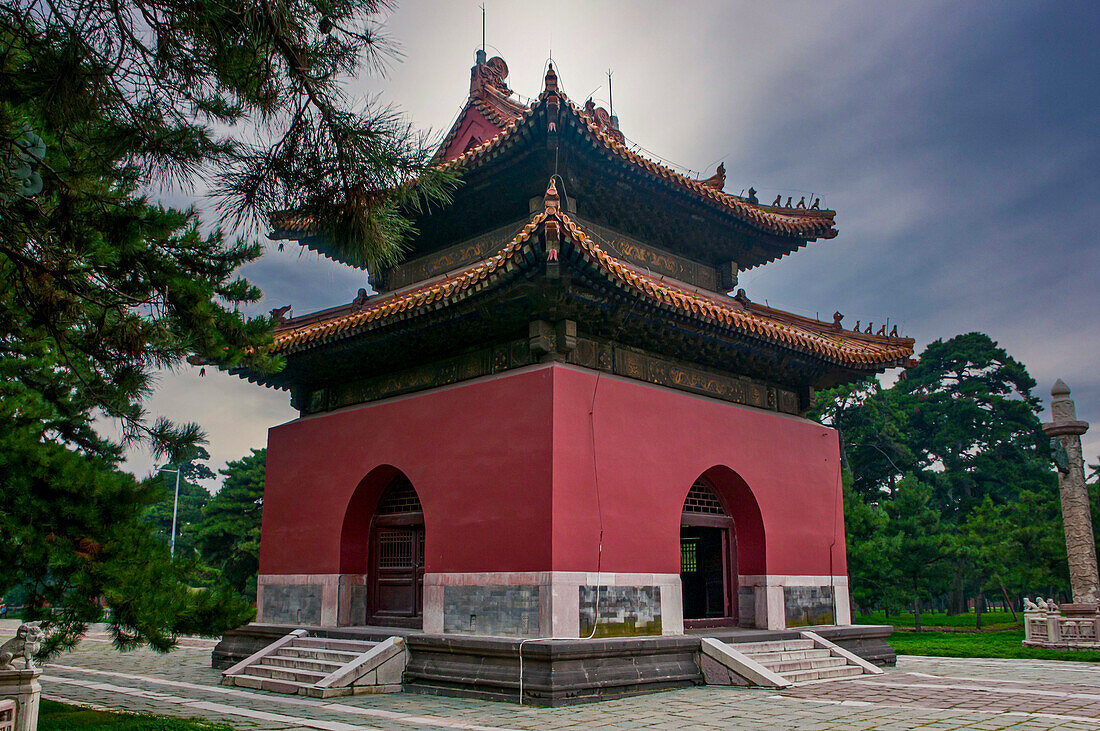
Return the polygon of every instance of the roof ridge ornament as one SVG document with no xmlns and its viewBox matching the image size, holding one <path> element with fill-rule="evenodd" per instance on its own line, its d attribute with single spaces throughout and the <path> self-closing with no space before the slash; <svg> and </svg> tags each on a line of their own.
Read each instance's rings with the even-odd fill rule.
<svg viewBox="0 0 1100 731">
<path fill-rule="evenodd" d="M 718 166 L 715 174 L 705 179 L 699 181 L 701 184 L 719 191 L 723 190 L 724 188 L 726 176 L 726 170 L 723 161 Z"/>
<path fill-rule="evenodd" d="M 484 92 L 487 87 L 491 87 L 506 96 L 510 96 L 513 92 L 507 85 L 505 81 L 509 72 L 508 65 L 501 56 L 495 56 L 484 62 L 484 51 L 478 53 L 478 59 L 471 71 L 470 96 L 476 96 Z"/>
<path fill-rule="evenodd" d="M 551 177 L 544 196 L 544 210 L 547 215 L 556 215 L 560 213 L 560 197 L 553 177 Z"/>
<path fill-rule="evenodd" d="M 551 60 L 548 64 L 548 69 L 544 81 L 544 90 L 547 92 L 552 92 L 556 94 L 559 90 L 558 83 L 558 77 L 554 69 L 552 62 Z"/>
<path fill-rule="evenodd" d="M 617 118 L 612 116 L 605 108 L 596 106 L 594 100 L 590 97 L 586 102 L 584 108 L 584 114 L 588 117 L 588 121 L 596 126 L 604 133 L 620 144 L 625 144 L 625 137 L 618 127 Z"/>
<path fill-rule="evenodd" d="M 545 219 L 543 224 L 547 253 L 547 277 L 556 278 L 560 275 L 558 265 L 561 238 L 558 220 L 561 216 L 560 209 L 560 197 L 553 177 L 551 177 L 544 197 L 544 215 Z"/>
</svg>

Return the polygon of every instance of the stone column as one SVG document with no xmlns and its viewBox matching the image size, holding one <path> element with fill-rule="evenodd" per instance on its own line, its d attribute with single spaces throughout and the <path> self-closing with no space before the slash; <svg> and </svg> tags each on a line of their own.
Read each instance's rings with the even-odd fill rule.
<svg viewBox="0 0 1100 731">
<path fill-rule="evenodd" d="M 38 679 L 41 673 L 41 669 L 32 667 L 25 669 L 0 670 L 0 700 L 15 700 L 14 731 L 33 731 L 37 730 L 38 712 L 41 689 Z"/>
<path fill-rule="evenodd" d="M 1074 606 L 1062 606 L 1067 615 L 1083 612 L 1095 613 L 1100 602 L 1100 578 L 1098 574 L 1096 547 L 1092 527 L 1080 436 L 1088 430 L 1088 423 L 1077 419 L 1073 400 L 1069 396 L 1070 390 L 1060 378 L 1052 389 L 1052 422 L 1043 424 L 1044 434 L 1058 440 L 1065 455 L 1064 459 L 1057 453 L 1061 504 Z"/>
</svg>

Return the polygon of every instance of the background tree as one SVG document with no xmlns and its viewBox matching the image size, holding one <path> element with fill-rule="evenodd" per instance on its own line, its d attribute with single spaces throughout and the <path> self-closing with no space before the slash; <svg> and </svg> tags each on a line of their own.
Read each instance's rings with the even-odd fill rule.
<svg viewBox="0 0 1100 731">
<path fill-rule="evenodd" d="M 907 475 L 897 484 L 896 498 L 883 505 L 889 519 L 884 530 L 884 559 L 890 570 L 893 595 L 913 606 L 916 630 L 921 630 L 920 613 L 923 602 L 938 593 L 944 586 L 943 565 L 947 558 L 947 537 L 942 528 L 940 515 L 932 501 L 933 489 L 912 475 Z"/>
<path fill-rule="evenodd" d="M 1055 491 L 1036 492 L 1024 490 L 1017 500 L 1000 507 L 1007 532 L 1002 543 L 1003 554 L 1000 559 L 1006 587 L 1012 598 L 1039 593 L 1049 597 L 1060 591 L 1067 591 L 1069 584 L 1067 556 L 1059 494 Z"/>
<path fill-rule="evenodd" d="M 868 503 L 853 487 L 850 473 L 844 472 L 844 512 L 848 571 L 851 597 L 859 609 L 866 613 L 872 605 L 887 606 L 893 598 L 893 571 L 888 562 L 885 529 L 888 518 L 880 505 Z"/>
<path fill-rule="evenodd" d="M 895 388 L 901 396 L 901 406 L 909 413 L 907 433 L 910 447 L 923 478 L 933 484 L 937 502 L 945 512 L 958 514 L 974 507 L 989 495 L 997 504 L 1016 499 L 1021 489 L 1031 486 L 1053 487 L 1055 483 L 1050 469 L 1049 440 L 1043 436 L 1038 417 L 1042 404 L 1030 391 L 1036 386 L 1026 369 L 983 333 L 971 333 L 933 342 L 922 352 L 918 365 L 908 370 Z"/>
<path fill-rule="evenodd" d="M 176 455 L 174 462 L 147 478 L 150 486 L 160 499 L 145 511 L 145 520 L 151 523 L 158 534 L 170 545 L 172 540 L 173 517 L 175 517 L 175 534 L 176 554 L 182 557 L 197 557 L 196 547 L 192 538 L 192 528 L 202 523 L 203 510 L 211 498 L 211 493 L 198 482 L 216 477 L 206 464 L 210 453 L 201 445 L 195 445 L 182 454 Z M 179 469 L 179 494 L 176 500 L 176 473 Z"/>
<path fill-rule="evenodd" d="M 238 592 L 251 599 L 255 599 L 266 458 L 266 450 L 253 450 L 250 455 L 238 460 L 229 462 L 221 474 L 224 478 L 222 486 L 203 508 L 201 522 L 193 527 L 190 540 L 198 546 L 204 562 L 219 572 L 221 577 Z"/>
<path fill-rule="evenodd" d="M 980 604 L 984 597 L 1017 598 L 1030 591 L 1056 595 L 1067 587 L 1064 543 L 1056 480 L 1050 462 L 1048 441 L 1042 434 L 1038 416 L 1042 404 L 1030 393 L 1035 385 L 1026 368 L 981 332 L 933 342 L 891 388 L 884 388 L 875 380 L 846 385 L 818 395 L 811 417 L 840 430 L 843 460 L 852 477 L 844 498 L 852 592 L 858 603 L 871 602 L 887 607 L 900 601 L 913 606 L 931 600 L 945 600 L 951 611 L 964 611 L 968 597 Z M 917 573 L 921 565 L 910 560 L 931 546 L 937 547 L 939 582 Z"/>
<path fill-rule="evenodd" d="M 48 653 L 76 644 L 89 622 L 101 620 L 104 606 L 112 609 L 110 628 L 117 644 L 125 649 L 143 641 L 162 651 L 170 648 L 178 634 L 216 634 L 247 621 L 253 614 L 248 605 L 225 590 L 192 591 L 193 564 L 170 560 L 167 542 L 154 534 L 142 516 L 158 494 L 99 456 L 81 454 L 56 443 L 42 441 L 35 429 L 0 429 L 0 473 L 3 477 L 0 516 L 0 585 L 6 591 L 17 586 L 31 617 L 48 618 L 52 629 L 44 650 Z"/>
<path fill-rule="evenodd" d="M 897 482 L 905 473 L 914 470 L 915 464 L 908 435 L 907 412 L 898 402 L 898 393 L 892 389 L 883 389 L 877 379 L 870 378 L 865 380 L 843 385 L 829 391 L 817 398 L 808 416 L 838 430 L 841 436 L 843 460 L 852 477 L 852 489 L 866 500 L 876 501 L 885 495 L 893 495 Z"/>
</svg>

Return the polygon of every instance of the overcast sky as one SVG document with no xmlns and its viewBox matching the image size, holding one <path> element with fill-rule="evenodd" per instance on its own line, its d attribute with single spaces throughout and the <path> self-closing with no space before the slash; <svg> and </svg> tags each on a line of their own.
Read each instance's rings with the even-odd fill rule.
<svg viewBox="0 0 1100 731">
<path fill-rule="evenodd" d="M 930 341 L 976 330 L 987 333 L 1030 369 L 1045 404 L 1056 377 L 1070 384 L 1080 417 L 1096 425 L 1085 438 L 1085 456 L 1093 462 L 1100 453 L 1100 324 L 1098 217 L 1100 197 L 1100 67 L 1095 34 L 1100 25 L 1100 4 L 1093 2 L 811 2 L 487 2 L 487 51 L 508 61 L 512 89 L 528 97 L 540 93 L 545 62 L 552 53 L 564 92 L 580 104 L 591 94 L 606 107 L 608 68 L 613 72 L 614 110 L 628 139 L 679 167 L 710 174 L 724 160 L 727 192 L 739 193 L 752 184 L 769 203 L 775 194 L 818 195 L 837 212 L 838 239 L 818 242 L 785 259 L 741 275 L 749 297 L 803 314 L 845 312 L 845 323 L 894 321 L 923 349 Z M 479 1 L 416 2 L 405 0 L 386 20 L 386 32 L 404 51 L 384 78 L 363 76 L 354 93 L 395 104 L 422 128 L 444 133 L 467 98 L 470 69 L 481 34 Z M 217 371 L 164 374 L 149 411 L 180 421 L 195 420 L 207 431 L 215 468 L 265 444 L 267 428 L 294 418 L 287 393 L 263 389 Z M 267 295 L 258 312 L 293 303 L 295 315 L 352 300 L 367 274 L 300 252 L 293 243 L 280 253 L 269 243 L 267 256 L 244 271 Z M 150 456 L 136 452 L 128 463 L 139 475 L 150 469 Z"/>
</svg>

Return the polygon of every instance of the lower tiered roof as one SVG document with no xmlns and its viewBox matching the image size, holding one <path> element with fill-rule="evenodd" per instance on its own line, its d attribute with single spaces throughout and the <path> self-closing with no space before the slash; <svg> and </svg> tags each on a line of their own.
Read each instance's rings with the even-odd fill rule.
<svg viewBox="0 0 1100 731">
<path fill-rule="evenodd" d="M 807 357 L 848 371 L 870 373 L 909 364 L 915 340 L 842 329 L 838 322 L 827 323 L 756 304 L 742 296 L 735 298 L 698 289 L 684 283 L 653 275 L 611 255 L 558 207 L 556 191 L 551 180 L 544 210 L 536 214 L 501 251 L 461 270 L 418 283 L 407 288 L 310 315 L 286 320 L 276 328 L 273 352 L 288 355 L 324 348 L 333 343 L 366 337 L 374 330 L 428 315 L 500 287 L 522 275 L 554 263 L 602 280 L 623 295 L 670 315 L 694 321 L 724 339 L 755 342 L 761 346 Z"/>
</svg>

